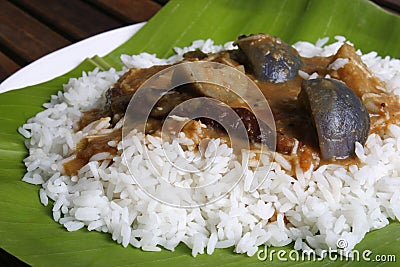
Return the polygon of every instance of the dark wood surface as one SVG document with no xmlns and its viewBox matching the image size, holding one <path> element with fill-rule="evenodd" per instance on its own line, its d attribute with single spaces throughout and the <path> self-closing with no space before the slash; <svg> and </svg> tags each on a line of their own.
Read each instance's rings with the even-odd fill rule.
<svg viewBox="0 0 400 267">
<path fill-rule="evenodd" d="M 146 21 L 152 17 L 169 0 L 8 0 L 0 0 L 0 83 L 9 76 L 21 68 L 49 53 L 96 34 L 135 23 Z M 372 0 L 390 11 L 400 14 L 400 0 Z"/>
<path fill-rule="evenodd" d="M 0 0 L 0 83 L 19 69 L 49 53 L 96 34 L 128 25 L 149 20 L 169 0 L 9 0 Z M 0 248 L 0 266 L 28 266 L 17 259 Z M 389 11 L 400 15 L 400 0 L 372 0 Z"/>
<path fill-rule="evenodd" d="M 9 0 L 0 0 L 0 83 L 5 79 L 19 69 L 49 53 L 96 34 L 128 25 L 149 20 L 168 0 Z"/>
</svg>

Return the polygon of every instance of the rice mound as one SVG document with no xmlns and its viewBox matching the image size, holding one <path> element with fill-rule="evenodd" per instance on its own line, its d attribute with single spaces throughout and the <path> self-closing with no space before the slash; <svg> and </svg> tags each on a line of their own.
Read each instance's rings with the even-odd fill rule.
<svg viewBox="0 0 400 267">
<path fill-rule="evenodd" d="M 118 149 L 117 155 L 102 153 L 93 156 L 88 164 L 83 167 L 76 176 L 70 177 L 64 174 L 63 165 L 74 150 L 76 144 L 85 136 L 111 132 L 109 119 L 105 118 L 92 123 L 80 131 L 75 133 L 76 125 L 85 110 L 93 109 L 101 103 L 105 91 L 129 68 L 173 63 L 179 61 L 185 52 L 200 49 L 206 53 L 232 48 L 232 42 L 223 45 L 216 45 L 210 40 L 194 41 L 190 47 L 174 49 L 177 54 L 167 59 L 159 59 L 154 55 L 144 53 L 132 56 L 124 55 L 120 57 L 127 68 L 121 71 L 113 69 L 106 71 L 93 70 L 69 81 L 57 95 L 51 96 L 50 102 L 44 104 L 45 110 L 39 113 L 20 128 L 19 132 L 27 138 L 26 144 L 30 155 L 24 160 L 27 170 L 22 181 L 41 186 L 39 193 L 42 205 L 49 205 L 49 198 L 53 201 L 53 219 L 71 232 L 82 228 L 110 233 L 115 241 L 125 247 L 129 245 L 148 251 L 160 251 L 161 247 L 173 251 L 178 244 L 182 242 L 192 249 L 192 256 L 205 253 L 210 254 L 217 248 L 234 247 L 234 251 L 252 256 L 257 252 L 260 245 L 283 246 L 293 242 L 295 250 L 312 250 L 319 254 L 324 250 L 338 248 L 337 240 L 346 240 L 347 244 L 343 251 L 351 251 L 369 231 L 382 228 L 389 224 L 389 219 L 400 219 L 400 126 L 390 125 L 383 137 L 373 134 L 369 136 L 365 145 L 356 144 L 356 154 L 362 164 L 345 167 L 333 164 L 324 165 L 313 171 L 304 172 L 298 165 L 295 170 L 296 178 L 287 175 L 290 164 L 282 157 L 277 157 L 275 161 L 261 160 L 261 166 L 242 166 L 239 160 L 234 157 L 231 149 L 216 139 L 213 144 L 221 163 L 210 175 L 231 175 L 241 171 L 246 173 L 234 189 L 218 201 L 201 207 L 186 209 L 169 206 L 156 201 L 143 192 L 129 173 L 128 168 L 136 169 L 141 175 L 155 176 L 148 164 L 148 159 L 140 152 L 147 147 L 150 157 L 156 157 L 167 179 L 184 182 L 186 177 L 165 167 L 165 160 L 160 153 L 161 139 L 134 131 L 129 136 L 130 142 L 123 147 L 122 142 L 110 144 Z M 375 51 L 361 56 L 363 60 L 376 76 L 387 84 L 387 91 L 400 96 L 400 60 L 388 58 L 380 58 Z M 299 41 L 294 46 L 302 56 L 333 55 L 346 40 L 338 35 L 334 44 L 326 45 L 328 38 L 320 39 L 314 44 Z M 250 192 L 247 178 L 268 171 L 268 175 L 263 184 L 254 192 Z M 181 146 L 192 142 L 182 134 L 168 150 L 172 153 Z M 168 189 L 154 183 L 154 189 L 168 195 Z M 118 123 L 115 128 L 122 127 L 122 123 Z"/>
</svg>

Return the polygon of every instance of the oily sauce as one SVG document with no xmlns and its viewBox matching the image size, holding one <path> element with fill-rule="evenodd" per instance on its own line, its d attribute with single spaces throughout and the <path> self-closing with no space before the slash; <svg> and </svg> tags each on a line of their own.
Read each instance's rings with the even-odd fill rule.
<svg viewBox="0 0 400 267">
<path fill-rule="evenodd" d="M 308 170 L 311 166 L 317 167 L 322 164 L 335 163 L 347 166 L 359 163 L 355 157 L 349 157 L 345 159 L 334 159 L 327 161 L 322 161 L 319 156 L 319 150 L 318 137 L 312 119 L 309 114 L 298 100 L 298 95 L 301 90 L 301 85 L 303 78 L 298 75 L 293 79 L 283 83 L 274 83 L 258 80 L 250 73 L 246 73 L 257 85 L 267 100 L 274 117 L 277 134 L 277 151 L 289 160 L 294 165 L 299 164 L 304 171 Z M 125 109 L 121 103 L 126 104 L 134 92 L 141 83 L 153 74 L 165 68 L 165 66 L 156 66 L 148 69 L 132 70 L 122 76 L 115 86 L 117 90 L 111 91 L 110 95 L 114 94 L 116 101 L 110 105 L 105 105 L 104 109 L 92 110 L 84 113 L 79 123 L 80 130 L 91 122 L 103 117 L 122 118 Z M 340 56 L 350 58 L 350 63 L 340 71 L 331 70 L 327 67 L 339 56 L 302 58 L 303 65 L 301 70 L 309 74 L 317 73 L 321 78 L 328 74 L 335 78 L 347 81 L 350 88 L 357 88 L 361 86 L 357 81 L 364 85 L 366 79 L 378 79 L 370 76 L 370 72 L 364 70 L 365 66 L 361 64 L 357 54 L 348 47 L 339 50 Z M 392 120 L 398 120 L 396 115 L 400 112 L 399 100 L 383 93 L 377 86 L 384 86 L 374 80 L 367 83 L 374 88 L 364 88 L 361 97 L 371 115 L 371 129 L 375 132 L 379 132 Z M 94 154 L 102 152 L 108 152 L 113 155 L 117 153 L 116 148 L 108 145 L 109 141 L 121 141 L 122 130 L 117 130 L 107 135 L 95 137 L 90 139 L 84 138 L 77 146 L 75 150 L 75 158 L 63 165 L 67 175 L 75 175 L 90 159 Z M 201 132 L 201 138 L 222 138 L 229 144 L 226 134 L 217 124 L 210 122 Z M 150 123 L 146 127 L 146 133 L 157 134 L 161 127 L 164 118 L 150 118 Z M 228 57 L 226 51 L 220 56 L 211 55 L 210 57 L 219 62 L 223 59 L 226 64 L 236 67 L 240 64 Z M 189 123 L 183 130 L 188 136 L 193 138 L 199 136 L 191 134 L 190 130 L 193 125 Z M 157 107 L 163 103 L 170 105 L 169 101 L 161 101 Z M 348 76 L 356 72 L 357 79 Z M 191 97 L 184 95 L 184 100 Z M 373 91 L 375 95 L 366 94 Z M 181 101 L 182 96 L 177 100 Z"/>
</svg>

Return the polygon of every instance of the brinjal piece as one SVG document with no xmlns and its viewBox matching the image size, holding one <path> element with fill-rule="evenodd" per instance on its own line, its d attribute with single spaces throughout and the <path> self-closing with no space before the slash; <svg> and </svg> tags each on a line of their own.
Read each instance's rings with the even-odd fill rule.
<svg viewBox="0 0 400 267">
<path fill-rule="evenodd" d="M 166 65 L 158 66 L 157 65 L 152 67 L 140 69 L 132 68 L 119 78 L 117 82 L 112 87 L 107 90 L 105 94 L 106 100 L 106 109 L 110 110 L 112 115 L 117 114 L 121 114 L 125 113 L 127 107 L 133 95 L 140 87 L 144 82 L 157 73 L 168 67 L 170 65 Z"/>
<path fill-rule="evenodd" d="M 302 89 L 299 95 L 299 99 L 310 113 L 312 120 L 317 132 L 319 145 L 322 159 L 327 160 L 335 158 L 346 158 L 354 153 L 356 141 L 364 144 L 369 133 L 370 127 L 370 120 L 369 115 L 363 103 L 349 87 L 344 83 L 335 79 L 317 78 L 319 79 L 305 80 L 302 84 Z"/>
<path fill-rule="evenodd" d="M 159 119 L 163 119 L 170 113 L 173 108 L 189 99 L 193 98 L 193 96 L 185 92 L 181 92 L 172 90 L 165 93 L 159 94 L 162 96 L 160 96 L 156 94 L 153 95 L 153 99 L 159 99 L 151 111 L 149 115 L 153 118 Z M 151 103 L 146 104 L 146 101 L 144 101 L 140 104 L 145 105 L 153 104 Z"/>
<path fill-rule="evenodd" d="M 234 44 L 239 47 L 239 52 L 243 53 L 246 60 L 245 65 L 251 69 L 257 79 L 274 83 L 283 83 L 296 77 L 302 65 L 301 57 L 295 49 L 280 39 L 266 34 L 257 34 L 248 36 L 240 37 Z"/>
<path fill-rule="evenodd" d="M 197 64 L 193 63 L 182 64 L 175 69 L 172 78 L 172 83 L 177 84 L 184 84 L 184 88 L 185 90 L 200 96 L 206 96 L 223 102 L 232 107 L 248 107 L 242 97 L 247 93 L 249 85 L 249 80 L 243 73 L 238 70 L 234 71 L 232 67 L 228 65 L 215 63 L 216 62 L 206 62 L 204 61 Z M 220 59 L 220 57 L 216 57 L 215 59 Z"/>
</svg>

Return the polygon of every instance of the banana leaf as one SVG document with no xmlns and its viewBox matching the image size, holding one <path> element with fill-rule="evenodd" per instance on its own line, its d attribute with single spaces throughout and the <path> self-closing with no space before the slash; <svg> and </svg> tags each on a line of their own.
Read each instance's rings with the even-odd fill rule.
<svg viewBox="0 0 400 267">
<path fill-rule="evenodd" d="M 38 193 L 39 187 L 21 182 L 25 170 L 22 160 L 28 155 L 24 145 L 24 138 L 17 133 L 17 128 L 42 109 L 42 104 L 50 99 L 50 95 L 62 89 L 62 84 L 72 77 L 79 77 L 82 72 L 91 70 L 95 67 L 106 69 L 111 66 L 117 68 L 123 66 L 118 56 L 123 53 L 132 54 L 146 51 L 164 57 L 171 55 L 175 46 L 185 46 L 197 39 L 212 38 L 217 43 L 235 40 L 239 35 L 263 32 L 278 36 L 289 43 L 304 40 L 314 42 L 320 37 L 342 35 L 347 37 L 363 52 L 376 51 L 383 56 L 400 57 L 400 18 L 385 11 L 366 0 L 212 0 L 194 1 L 172 0 L 137 33 L 125 43 L 103 58 L 96 57 L 86 60 L 70 72 L 44 83 L 0 94 L 0 247 L 28 264 L 35 266 L 206 266 L 210 265 L 233 266 L 287 266 L 326 265 L 333 266 L 352 265 L 358 262 L 345 259 L 331 259 L 327 258 L 322 261 L 303 260 L 295 261 L 266 260 L 261 262 L 256 256 L 250 257 L 233 253 L 233 248 L 216 250 L 213 255 L 200 255 L 193 259 L 189 249 L 184 245 L 177 246 L 176 251 L 146 252 L 130 247 L 124 248 L 111 240 L 112 235 L 84 230 L 69 233 L 52 219 L 51 205 L 45 207 L 40 204 Z M 400 222 L 394 221 L 384 228 L 370 232 L 356 248 L 360 252 L 371 251 L 370 261 L 360 260 L 359 264 L 374 266 L 378 263 L 374 261 L 374 255 L 393 255 L 400 260 Z M 289 252 L 294 248 L 291 244 L 283 248 L 269 248 Z"/>
</svg>

